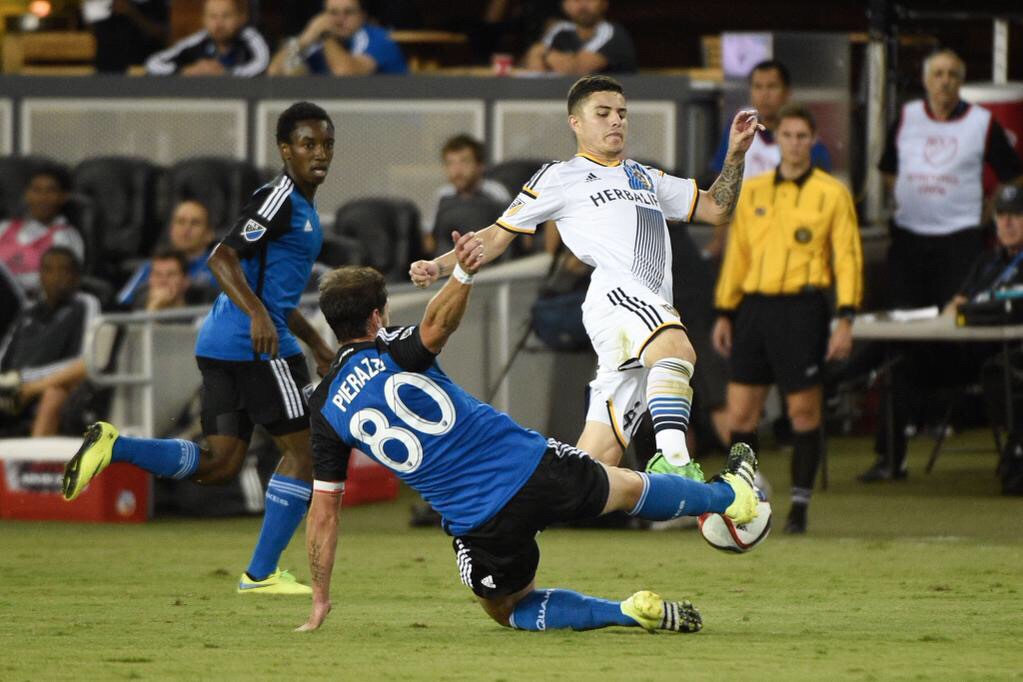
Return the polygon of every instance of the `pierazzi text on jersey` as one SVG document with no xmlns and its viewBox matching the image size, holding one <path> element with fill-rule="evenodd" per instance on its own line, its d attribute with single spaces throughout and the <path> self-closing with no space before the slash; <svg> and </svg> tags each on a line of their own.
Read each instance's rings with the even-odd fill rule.
<svg viewBox="0 0 1023 682">
<path fill-rule="evenodd" d="M 332 398 L 332 402 L 343 412 L 347 412 L 347 406 L 353 401 L 364 386 L 372 379 L 385 369 L 384 363 L 381 359 L 364 357 L 345 377 L 339 384 L 337 390 Z"/>
<path fill-rule="evenodd" d="M 651 192 L 639 192 L 615 188 L 613 189 L 607 189 L 592 195 L 589 197 L 595 206 L 599 207 L 604 204 L 618 200 L 624 199 L 654 207 L 659 207 L 658 201 L 655 195 Z"/>
</svg>

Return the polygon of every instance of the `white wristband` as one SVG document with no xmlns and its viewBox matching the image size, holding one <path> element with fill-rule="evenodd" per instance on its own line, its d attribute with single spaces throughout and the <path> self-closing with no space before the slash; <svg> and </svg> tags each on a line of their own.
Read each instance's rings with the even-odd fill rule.
<svg viewBox="0 0 1023 682">
<path fill-rule="evenodd" d="M 473 279 L 473 275 L 467 273 L 456 263 L 451 275 L 461 283 L 467 285 L 472 283 Z"/>
</svg>

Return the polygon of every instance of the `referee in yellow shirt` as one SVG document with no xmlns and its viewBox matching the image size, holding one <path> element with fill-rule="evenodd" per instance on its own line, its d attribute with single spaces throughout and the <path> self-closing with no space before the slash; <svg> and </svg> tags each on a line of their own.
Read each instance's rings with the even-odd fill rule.
<svg viewBox="0 0 1023 682">
<path fill-rule="evenodd" d="M 855 209 L 847 188 L 829 174 L 811 165 L 811 150 L 816 139 L 816 122 L 808 110 L 798 105 L 788 105 L 780 111 L 776 137 L 782 159 L 776 170 L 745 181 L 730 230 L 715 296 L 718 317 L 712 334 L 716 351 L 730 358 L 731 379 L 727 391 L 727 415 L 732 441 L 756 444 L 756 430 L 770 385 L 776 383 L 785 396 L 788 415 L 793 425 L 792 504 L 784 531 L 802 534 L 806 529 L 807 511 L 821 455 L 822 368 L 825 361 L 845 359 L 851 350 L 853 317 L 862 299 L 862 253 Z M 832 332 L 827 290 L 835 283 L 838 321 Z"/>
</svg>

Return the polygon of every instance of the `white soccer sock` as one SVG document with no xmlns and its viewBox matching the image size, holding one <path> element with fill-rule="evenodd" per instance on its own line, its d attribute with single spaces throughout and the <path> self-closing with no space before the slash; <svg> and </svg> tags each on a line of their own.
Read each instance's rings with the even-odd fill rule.
<svg viewBox="0 0 1023 682">
<path fill-rule="evenodd" d="M 694 365 L 690 362 L 676 358 L 666 358 L 655 362 L 649 370 L 646 393 L 647 403 L 653 423 L 656 445 L 670 464 L 680 467 L 692 461 L 686 444 L 686 436 L 690 415 L 693 391 L 689 383 L 694 371 Z"/>
</svg>

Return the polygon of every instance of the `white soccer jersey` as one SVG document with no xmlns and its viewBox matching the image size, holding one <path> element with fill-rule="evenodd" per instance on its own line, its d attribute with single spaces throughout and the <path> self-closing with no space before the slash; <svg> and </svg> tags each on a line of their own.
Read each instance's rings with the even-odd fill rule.
<svg viewBox="0 0 1023 682">
<path fill-rule="evenodd" d="M 668 302 L 672 302 L 671 250 L 666 220 L 691 220 L 698 200 L 698 188 L 695 180 L 678 178 L 628 159 L 610 166 L 581 154 L 568 161 L 547 163 L 538 170 L 496 222 L 499 226 L 511 232 L 533 234 L 537 225 L 547 220 L 555 220 L 563 242 L 581 260 L 594 268 L 589 293 L 608 291 L 627 282 L 636 281 Z"/>
</svg>

